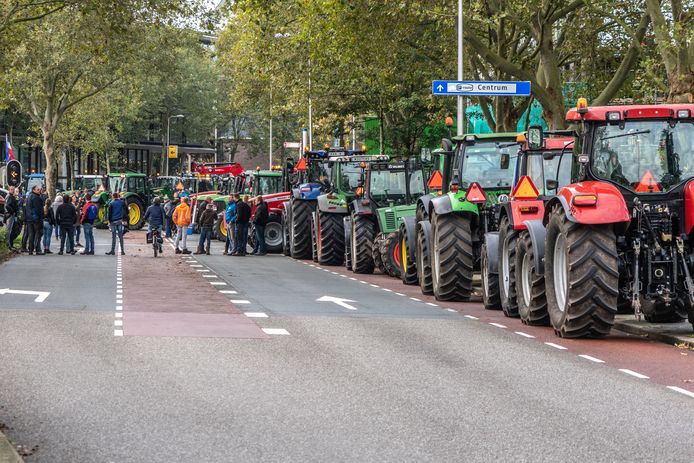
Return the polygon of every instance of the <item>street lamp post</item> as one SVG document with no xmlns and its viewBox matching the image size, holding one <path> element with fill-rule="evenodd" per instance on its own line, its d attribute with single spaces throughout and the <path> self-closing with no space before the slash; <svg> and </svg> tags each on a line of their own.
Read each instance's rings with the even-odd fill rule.
<svg viewBox="0 0 694 463">
<path fill-rule="evenodd" d="M 169 174 L 169 160 L 168 151 L 170 144 L 170 125 L 171 119 L 176 118 L 184 118 L 184 115 L 180 114 L 176 115 L 173 115 L 168 117 L 167 122 L 167 135 L 166 158 L 166 162 L 165 175 L 168 176 Z"/>
</svg>

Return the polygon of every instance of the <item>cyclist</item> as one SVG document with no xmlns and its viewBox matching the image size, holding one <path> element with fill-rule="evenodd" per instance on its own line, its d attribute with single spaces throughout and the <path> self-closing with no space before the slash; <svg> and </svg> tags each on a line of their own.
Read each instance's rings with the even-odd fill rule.
<svg viewBox="0 0 694 463">
<path fill-rule="evenodd" d="M 153 230 L 157 230 L 159 236 L 161 236 L 162 229 L 164 218 L 164 213 L 163 209 L 160 204 L 160 198 L 156 197 L 152 200 L 152 205 L 148 207 L 144 217 L 145 220 L 148 220 L 148 234 L 151 234 Z M 161 244 L 162 243 L 158 243 L 159 247 L 159 252 L 162 253 L 163 251 Z"/>
</svg>

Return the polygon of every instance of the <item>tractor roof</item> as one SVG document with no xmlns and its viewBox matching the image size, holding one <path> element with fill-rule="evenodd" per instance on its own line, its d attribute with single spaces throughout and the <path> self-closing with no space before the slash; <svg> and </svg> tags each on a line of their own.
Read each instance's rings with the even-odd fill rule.
<svg viewBox="0 0 694 463">
<path fill-rule="evenodd" d="M 632 105 L 610 106 L 602 106 L 588 107 L 586 111 L 582 116 L 575 107 L 569 110 L 566 116 L 566 120 L 570 122 L 581 121 L 583 116 L 583 120 L 596 121 L 607 121 L 607 113 L 618 112 L 626 119 L 627 113 L 634 114 L 640 111 L 645 111 L 644 115 L 637 116 L 638 118 L 649 119 L 655 119 L 672 118 L 677 117 L 678 111 L 683 110 L 689 110 L 688 120 L 694 115 L 694 104 L 664 104 L 660 105 Z"/>
<path fill-rule="evenodd" d="M 146 177 L 146 175 L 142 173 L 126 172 L 124 173 L 110 173 L 109 172 L 108 177 Z"/>
<path fill-rule="evenodd" d="M 562 150 L 568 145 L 574 142 L 576 138 L 570 137 L 556 137 L 552 138 L 544 138 L 544 145 L 542 149 L 535 151 L 558 150 Z M 523 151 L 530 151 L 528 148 L 527 141 L 522 146 Z"/>
<path fill-rule="evenodd" d="M 474 137 L 475 140 L 483 140 L 506 139 L 511 139 L 515 140 L 519 133 L 517 132 L 502 132 L 504 133 L 499 133 L 477 134 L 471 133 L 453 137 L 452 139 L 459 142 L 466 141 L 471 141 L 471 137 Z"/>
</svg>

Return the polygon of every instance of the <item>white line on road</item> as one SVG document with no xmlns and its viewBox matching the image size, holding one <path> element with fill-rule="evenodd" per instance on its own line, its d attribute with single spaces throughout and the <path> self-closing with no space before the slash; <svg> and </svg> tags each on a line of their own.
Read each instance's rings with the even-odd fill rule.
<svg viewBox="0 0 694 463">
<path fill-rule="evenodd" d="M 585 354 L 581 354 L 577 356 L 596 363 L 606 363 L 602 360 Z"/>
<path fill-rule="evenodd" d="M 338 275 L 338 273 L 333 271 L 331 271 L 332 274 L 337 275 Z"/>
<path fill-rule="evenodd" d="M 287 330 L 279 328 L 262 328 L 262 331 L 270 335 L 288 335 L 290 334 Z"/>
<path fill-rule="evenodd" d="M 236 304 L 250 304 L 250 301 L 248 300 L 230 300 L 231 303 Z"/>
<path fill-rule="evenodd" d="M 474 320 L 478 320 L 478 317 L 477 317 L 470 315 L 464 315 L 464 317 Z"/>
<path fill-rule="evenodd" d="M 379 286 L 374 284 L 370 284 L 370 286 L 375 288 L 379 288 Z"/>
<path fill-rule="evenodd" d="M 204 266 L 200 264 L 190 264 L 190 267 L 195 268 L 201 268 Z"/>
<path fill-rule="evenodd" d="M 233 290 L 220 290 L 219 292 L 223 294 L 238 294 L 237 291 Z"/>
<path fill-rule="evenodd" d="M 434 307 L 439 307 L 439 305 L 434 303 L 428 302 L 426 302 L 426 306 L 427 305 Z"/>
<path fill-rule="evenodd" d="M 123 336 L 123 330 L 114 330 L 114 336 Z"/>
<path fill-rule="evenodd" d="M 123 293 L 123 290 L 121 289 L 117 289 L 117 293 Z"/>
<path fill-rule="evenodd" d="M 341 274 L 340 273 L 340 277 L 347 278 L 347 275 Z"/>
<path fill-rule="evenodd" d="M 122 305 L 117 305 L 116 308 L 117 311 L 122 311 Z"/>
<path fill-rule="evenodd" d="M 210 275 L 204 274 L 206 275 L 201 275 L 205 278 L 218 278 L 218 276 L 213 274 L 211 275 Z"/>
<path fill-rule="evenodd" d="M 524 337 L 529 338 L 535 338 L 535 336 L 522 332 L 518 331 L 517 331 L 514 333 Z"/>
<path fill-rule="evenodd" d="M 360 283 L 364 284 L 368 284 L 368 282 L 360 280 Z"/>
<path fill-rule="evenodd" d="M 690 397 L 694 398 L 694 392 L 689 391 L 678 387 L 676 386 L 667 386 L 667 388 L 677 392 L 681 393 Z"/>
<path fill-rule="evenodd" d="M 225 286 L 226 284 L 226 282 L 211 281 L 210 284 L 213 285 Z"/>
<path fill-rule="evenodd" d="M 123 321 L 121 320 L 115 320 L 114 323 L 115 326 L 123 326 Z"/>
<path fill-rule="evenodd" d="M 116 318 L 122 318 L 123 316 L 122 312 L 116 312 L 115 315 Z"/>
<path fill-rule="evenodd" d="M 389 292 L 394 292 L 390 289 L 386 288 L 382 288 L 384 291 Z"/>
<path fill-rule="evenodd" d="M 410 299 L 417 302 L 421 302 L 421 300 L 417 298 L 413 297 L 410 297 Z"/>
<path fill-rule="evenodd" d="M 457 312 L 453 309 L 449 308 L 445 309 L 450 312 Z"/>
<path fill-rule="evenodd" d="M 490 322 L 489 324 L 496 327 L 501 328 L 505 328 L 503 329 L 507 328 L 506 326 L 501 324 L 497 323 Z"/>
<path fill-rule="evenodd" d="M 567 350 L 569 349 L 565 347 L 554 343 L 549 342 L 545 342 L 544 344 L 557 349 L 562 350 Z"/>
<path fill-rule="evenodd" d="M 208 272 L 211 270 L 205 269 L 196 269 L 197 272 Z"/>
<path fill-rule="evenodd" d="M 626 369 L 620 369 L 618 370 L 624 373 L 635 377 L 641 379 L 650 379 L 648 376 L 641 374 L 632 370 Z"/>
<path fill-rule="evenodd" d="M 250 318 L 268 318 L 268 316 L 266 313 L 262 312 L 244 312 L 245 315 Z"/>
</svg>

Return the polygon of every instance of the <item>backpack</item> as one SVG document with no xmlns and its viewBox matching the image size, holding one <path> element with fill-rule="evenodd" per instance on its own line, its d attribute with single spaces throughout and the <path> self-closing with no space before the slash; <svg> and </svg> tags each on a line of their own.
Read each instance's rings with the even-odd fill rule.
<svg viewBox="0 0 694 463">
<path fill-rule="evenodd" d="M 86 220 L 91 221 L 92 221 L 96 220 L 97 216 L 97 210 L 96 205 L 92 204 L 87 207 L 86 216 Z"/>
</svg>

